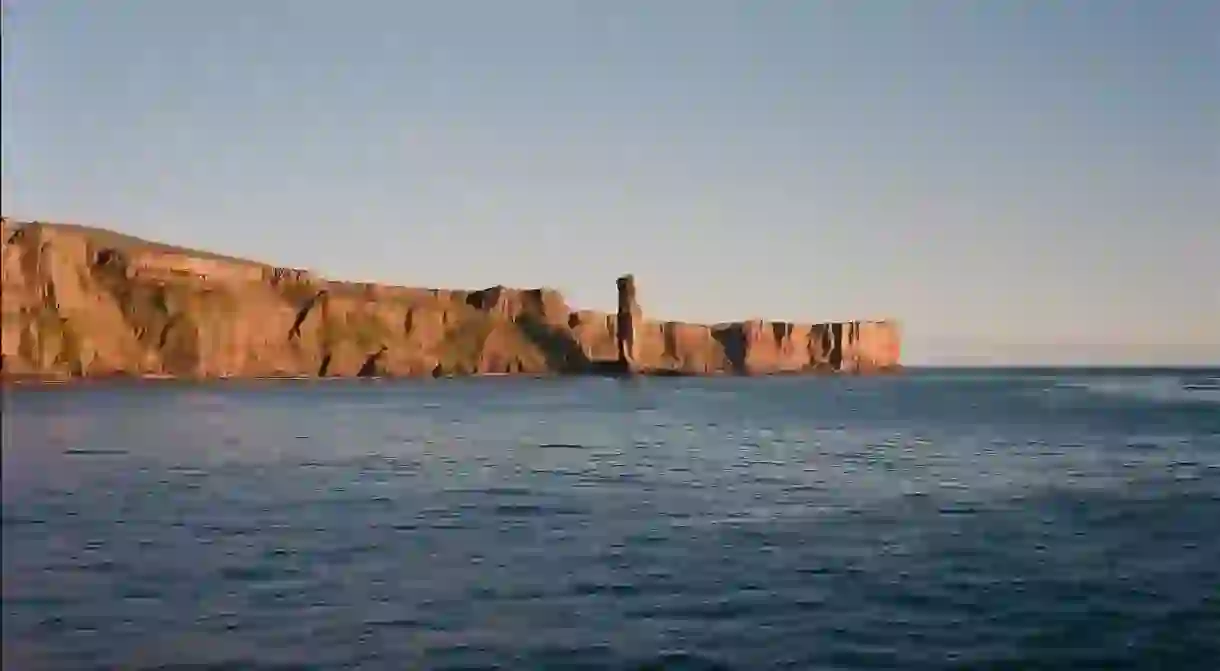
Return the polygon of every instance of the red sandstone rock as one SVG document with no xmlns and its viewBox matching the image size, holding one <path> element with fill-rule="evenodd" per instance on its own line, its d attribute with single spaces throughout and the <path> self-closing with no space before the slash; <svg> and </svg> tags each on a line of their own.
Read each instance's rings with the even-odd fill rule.
<svg viewBox="0 0 1220 671">
<path fill-rule="evenodd" d="M 543 374 L 599 370 L 603 361 L 620 371 L 697 374 L 758 374 L 836 370 L 869 372 L 898 366 L 900 334 L 893 321 L 804 324 L 754 321 L 714 326 L 644 320 L 632 275 L 618 280 L 619 308 L 616 314 L 571 310 L 557 290 L 495 287 L 474 291 L 413 288 L 323 280 L 304 270 L 284 268 L 143 241 L 100 229 L 50 224 L 15 224 L 5 219 L 0 226 L 0 311 L 3 315 L 0 366 L 5 376 L 169 375 L 182 377 L 416 375 L 504 373 Z"/>
</svg>

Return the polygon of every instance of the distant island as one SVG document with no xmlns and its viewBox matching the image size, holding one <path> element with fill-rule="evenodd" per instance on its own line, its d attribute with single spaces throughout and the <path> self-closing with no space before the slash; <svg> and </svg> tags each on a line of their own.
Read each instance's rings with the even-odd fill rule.
<svg viewBox="0 0 1220 671">
<path fill-rule="evenodd" d="M 899 325 L 889 320 L 798 324 L 757 320 L 709 325 L 644 319 L 631 274 L 617 279 L 617 313 L 571 309 L 557 290 L 494 287 L 471 291 L 404 287 L 328 280 L 308 272 L 138 239 L 98 227 L 3 220 L 0 226 L 2 337 L 0 372 L 7 379 L 124 376 L 185 378 L 268 377 L 445 376 L 481 374 L 746 375 L 892 371 L 899 367 Z"/>
</svg>

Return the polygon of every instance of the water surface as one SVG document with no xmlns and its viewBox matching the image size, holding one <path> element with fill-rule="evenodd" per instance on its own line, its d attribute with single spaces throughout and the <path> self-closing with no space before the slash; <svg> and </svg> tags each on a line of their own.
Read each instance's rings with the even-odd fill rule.
<svg viewBox="0 0 1220 671">
<path fill-rule="evenodd" d="M 91 385 L 5 390 L 3 472 L 3 640 L 5 668 L 428 668 L 944 669 L 1215 668 L 1220 642 L 1220 371 L 929 371 L 893 377 L 614 380 L 585 378 Z"/>
</svg>

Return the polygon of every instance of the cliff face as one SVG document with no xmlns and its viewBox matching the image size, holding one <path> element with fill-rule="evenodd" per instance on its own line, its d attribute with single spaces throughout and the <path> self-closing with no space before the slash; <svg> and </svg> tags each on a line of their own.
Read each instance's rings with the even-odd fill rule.
<svg viewBox="0 0 1220 671">
<path fill-rule="evenodd" d="M 494 287 L 477 291 L 423 289 L 327 281 L 309 273 L 142 241 L 99 229 L 34 223 L 16 226 L 5 221 L 0 235 L 1 370 L 7 376 L 167 375 L 185 377 L 265 376 L 448 375 L 504 373 L 575 373 L 605 370 L 604 363 L 621 372 L 703 374 L 882 370 L 898 366 L 898 330 L 891 322 L 856 322 L 806 325 L 755 321 L 714 326 L 644 320 L 631 276 L 620 277 L 618 314 L 572 310 L 556 290 Z"/>
</svg>

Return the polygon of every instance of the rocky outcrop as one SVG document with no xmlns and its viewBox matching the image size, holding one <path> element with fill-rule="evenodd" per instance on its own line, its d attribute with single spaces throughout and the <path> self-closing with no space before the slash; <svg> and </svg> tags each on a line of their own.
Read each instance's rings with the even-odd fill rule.
<svg viewBox="0 0 1220 671">
<path fill-rule="evenodd" d="M 710 325 L 645 320 L 633 275 L 619 277 L 617 313 L 572 310 L 560 293 L 551 289 L 514 289 L 500 286 L 471 291 L 399 287 L 327 280 L 302 269 L 284 268 L 139 240 L 105 230 L 74 226 L 4 221 L 0 231 L 0 314 L 0 370 L 6 376 L 164 375 L 195 378 L 253 376 L 423 376 L 479 374 L 537 374 L 595 372 L 657 374 L 762 374 L 828 371 L 865 372 L 894 369 L 898 364 L 900 333 L 892 321 L 801 324 L 757 321 Z"/>
<path fill-rule="evenodd" d="M 633 275 L 623 275 L 616 280 L 617 294 L 616 332 L 615 336 L 618 365 L 626 373 L 638 372 L 640 365 L 637 349 L 637 329 L 642 323 L 642 315 L 637 300 Z"/>
</svg>

